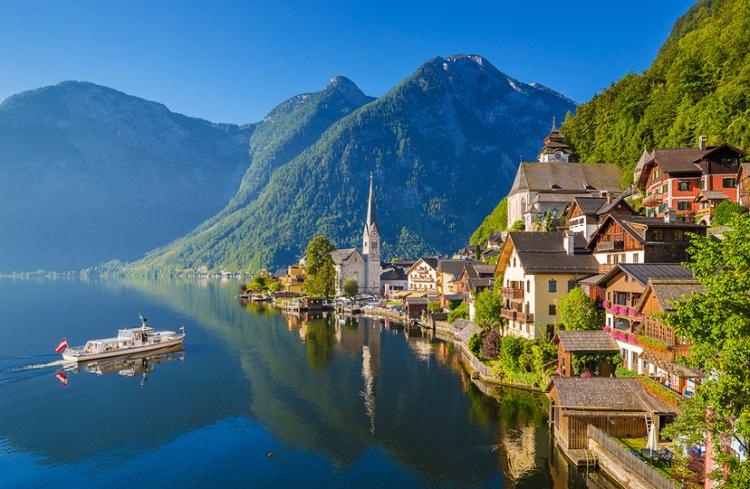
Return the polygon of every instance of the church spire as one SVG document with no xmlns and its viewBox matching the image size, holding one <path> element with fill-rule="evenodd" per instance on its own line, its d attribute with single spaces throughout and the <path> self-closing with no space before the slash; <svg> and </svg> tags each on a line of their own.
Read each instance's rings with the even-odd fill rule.
<svg viewBox="0 0 750 489">
<path fill-rule="evenodd" d="M 367 214 L 366 227 L 368 231 L 371 230 L 372 226 L 376 223 L 376 216 L 375 199 L 373 189 L 373 176 L 371 171 L 370 175 L 370 179 L 369 194 Z"/>
</svg>

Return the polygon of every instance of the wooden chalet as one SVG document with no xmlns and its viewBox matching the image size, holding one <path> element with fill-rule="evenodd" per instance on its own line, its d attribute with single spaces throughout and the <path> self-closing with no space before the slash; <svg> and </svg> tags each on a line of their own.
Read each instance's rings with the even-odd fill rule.
<svg viewBox="0 0 750 489">
<path fill-rule="evenodd" d="M 674 391 L 682 395 L 691 395 L 703 377 L 702 373 L 687 367 L 678 362 L 679 357 L 690 356 L 690 345 L 688 341 L 678 336 L 672 327 L 659 320 L 655 315 L 671 312 L 675 310 L 675 304 L 690 294 L 705 292 L 705 288 L 694 279 L 665 279 L 659 280 L 651 279 L 635 311 L 644 318 L 637 330 L 636 342 L 641 337 L 642 352 L 638 360 L 638 371 L 653 378 Z"/>
<path fill-rule="evenodd" d="M 624 193 L 615 198 L 609 193 L 604 192 L 604 196 L 579 196 L 574 198 L 566 214 L 568 225 L 568 230 L 575 233 L 580 233 L 588 240 L 598 227 L 605 216 L 611 213 L 627 215 L 635 214 L 630 206 L 625 199 L 630 193 Z"/>
<path fill-rule="evenodd" d="M 617 343 L 609 333 L 604 331 L 559 331 L 552 342 L 558 346 L 558 375 L 565 377 L 575 377 L 575 367 L 574 363 L 576 355 L 599 355 L 603 357 L 619 353 L 620 349 Z M 590 364 L 583 367 L 590 373 L 603 377 L 614 375 L 616 365 L 603 360 L 596 363 L 596 365 Z"/>
<path fill-rule="evenodd" d="M 638 216 L 628 216 L 608 214 L 592 237 L 587 246 L 598 262 L 600 272 L 606 272 L 619 263 L 671 263 L 687 261 L 686 250 L 690 243 L 691 234 L 706 235 L 706 226 L 685 221 L 674 220 L 670 217 L 663 219 Z"/>
</svg>

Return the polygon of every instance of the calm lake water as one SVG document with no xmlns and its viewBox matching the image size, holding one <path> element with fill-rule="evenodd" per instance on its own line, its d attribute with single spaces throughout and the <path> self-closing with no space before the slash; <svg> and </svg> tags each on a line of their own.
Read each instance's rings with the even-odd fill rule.
<svg viewBox="0 0 750 489">
<path fill-rule="evenodd" d="M 332 318 L 292 319 L 266 306 L 243 306 L 234 299 L 238 284 L 231 281 L 158 281 L 0 280 L 0 482 L 1 487 L 428 487 L 585 488 L 612 487 L 604 481 L 570 470 L 549 441 L 544 397 L 517 391 L 493 390 L 486 396 L 472 383 L 451 346 L 388 322 L 362 319 L 341 323 Z M 185 324 L 187 335 L 184 351 L 92 365 L 77 371 L 61 364 L 53 350 L 63 335 L 73 344 L 113 334 L 118 327 L 138 325 L 138 314 L 142 312 L 156 329 L 173 329 Z"/>
</svg>

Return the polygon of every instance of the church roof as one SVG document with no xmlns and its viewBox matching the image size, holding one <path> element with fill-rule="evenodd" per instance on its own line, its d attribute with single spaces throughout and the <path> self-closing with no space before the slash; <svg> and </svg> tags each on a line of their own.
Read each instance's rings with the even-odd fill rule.
<svg viewBox="0 0 750 489">
<path fill-rule="evenodd" d="M 347 248 L 343 249 L 338 249 L 331 252 L 331 256 L 335 265 L 341 265 L 346 263 L 351 260 L 355 260 L 357 256 L 361 256 L 356 248 Z"/>
<path fill-rule="evenodd" d="M 553 162 L 522 162 L 519 166 L 510 194 L 525 191 L 568 193 L 575 193 L 583 195 L 596 191 L 606 191 L 619 195 L 622 191 L 620 184 L 620 170 L 615 164 L 597 164 L 571 163 Z"/>
</svg>

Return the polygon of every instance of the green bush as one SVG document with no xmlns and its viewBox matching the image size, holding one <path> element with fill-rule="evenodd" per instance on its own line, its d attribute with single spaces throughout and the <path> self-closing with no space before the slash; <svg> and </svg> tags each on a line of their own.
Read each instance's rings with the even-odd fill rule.
<svg viewBox="0 0 750 489">
<path fill-rule="evenodd" d="M 748 211 L 741 205 L 735 202 L 725 200 L 716 207 L 714 218 L 712 224 L 716 226 L 729 225 L 734 217 L 738 215 L 745 215 Z"/>
<path fill-rule="evenodd" d="M 448 321 L 452 323 L 457 319 L 469 319 L 469 305 L 463 303 L 458 306 L 450 311 L 448 314 Z"/>
<path fill-rule="evenodd" d="M 603 311 L 596 307 L 595 303 L 584 293 L 582 289 L 576 287 L 565 296 L 559 300 L 559 308 L 561 321 L 566 330 L 574 331 L 593 330 L 599 330 L 604 324 L 604 316 Z"/>
<path fill-rule="evenodd" d="M 482 341 L 480 352 L 485 359 L 492 360 L 497 359 L 500 354 L 501 349 L 502 337 L 501 333 L 498 328 L 493 328 L 487 332 Z"/>
<path fill-rule="evenodd" d="M 470 350 L 475 356 L 480 357 L 481 355 L 480 350 L 483 338 L 483 333 L 475 333 L 469 340 L 468 345 Z"/>
<path fill-rule="evenodd" d="M 439 313 L 443 311 L 443 310 L 439 302 L 432 302 L 428 303 L 428 311 L 431 313 Z"/>
</svg>

